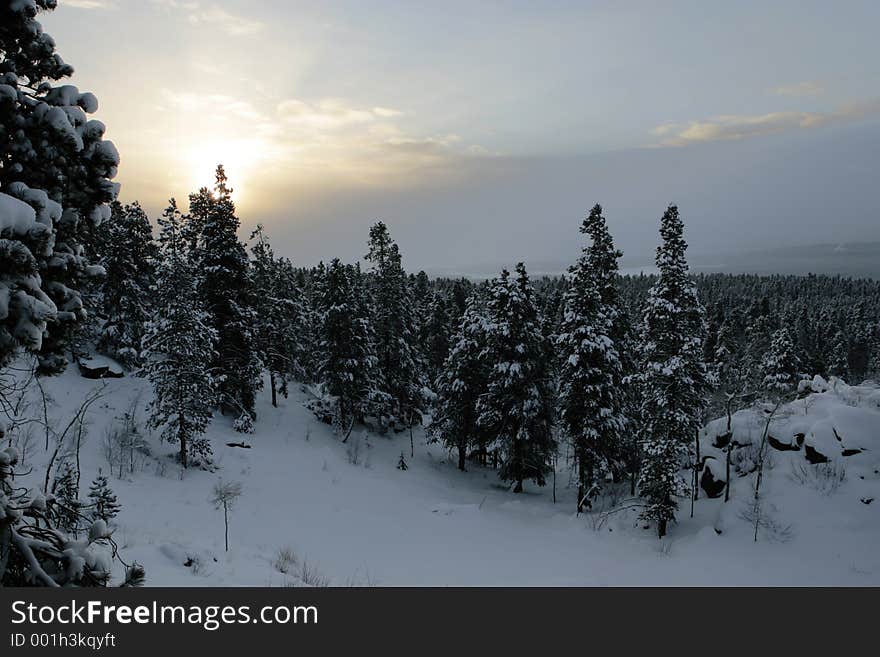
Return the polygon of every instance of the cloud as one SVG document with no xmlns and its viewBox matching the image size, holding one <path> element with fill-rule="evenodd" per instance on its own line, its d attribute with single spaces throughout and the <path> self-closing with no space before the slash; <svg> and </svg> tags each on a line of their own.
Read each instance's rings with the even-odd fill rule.
<svg viewBox="0 0 880 657">
<path fill-rule="evenodd" d="M 277 111 L 280 118 L 288 124 L 321 129 L 338 129 L 353 125 L 371 123 L 381 118 L 387 118 L 398 115 L 385 112 L 377 112 L 373 109 L 365 109 L 353 108 L 338 100 L 324 100 L 312 104 L 296 99 L 289 99 L 278 104 Z"/>
<path fill-rule="evenodd" d="M 824 92 L 824 88 L 816 82 L 804 81 L 796 84 L 781 86 L 772 90 L 775 95 L 800 97 L 820 95 Z"/>
<path fill-rule="evenodd" d="M 112 9 L 116 8 L 116 4 L 115 0 L 65 0 L 62 6 L 88 10 L 99 9 Z"/>
<path fill-rule="evenodd" d="M 259 20 L 231 13 L 216 3 L 207 4 L 194 0 L 151 0 L 152 4 L 167 11 L 184 12 L 189 23 L 193 25 L 202 25 L 214 27 L 231 36 L 246 36 L 255 34 L 262 30 L 264 24 Z M 101 1 L 103 0 L 79 0 L 83 2 Z"/>
<path fill-rule="evenodd" d="M 194 10 L 199 7 L 199 2 L 192 0 L 150 0 L 154 4 L 169 9 L 175 9 Z"/>
<path fill-rule="evenodd" d="M 692 121 L 685 124 L 677 123 L 667 123 L 653 129 L 652 134 L 661 140 L 654 146 L 685 146 L 690 144 L 714 141 L 736 140 L 779 133 L 785 131 L 814 128 L 834 123 L 846 122 L 880 114 L 880 100 L 845 105 L 834 112 L 776 112 L 759 115 L 724 115 L 701 121 Z"/>
<path fill-rule="evenodd" d="M 257 124 L 263 121 L 263 115 L 248 102 L 240 100 L 228 95 L 218 94 L 200 94 L 189 92 L 174 92 L 166 89 L 161 92 L 162 98 L 171 106 L 181 111 L 205 116 L 209 114 L 223 116 L 253 122 Z"/>
<path fill-rule="evenodd" d="M 231 36 L 242 36 L 255 34 L 261 30 L 263 25 L 260 21 L 233 14 L 215 4 L 204 8 L 196 7 L 188 18 L 189 22 L 195 25 L 204 24 L 214 26 Z"/>
<path fill-rule="evenodd" d="M 224 94 L 204 94 L 166 90 L 162 90 L 160 110 L 166 112 L 174 126 L 168 133 L 167 150 L 196 158 L 194 153 L 207 152 L 225 162 L 244 157 L 261 164 L 260 169 L 265 175 L 280 180 L 328 182 L 345 180 L 359 184 L 403 184 L 417 177 L 417 172 L 430 168 L 433 172 L 444 171 L 454 175 L 462 158 L 484 157 L 489 154 L 478 146 L 465 144 L 456 134 L 434 135 L 417 133 L 401 124 L 403 111 L 379 105 L 358 105 L 339 98 L 310 100 L 291 98 L 272 104 L 265 104 L 251 98 L 244 99 Z"/>
</svg>

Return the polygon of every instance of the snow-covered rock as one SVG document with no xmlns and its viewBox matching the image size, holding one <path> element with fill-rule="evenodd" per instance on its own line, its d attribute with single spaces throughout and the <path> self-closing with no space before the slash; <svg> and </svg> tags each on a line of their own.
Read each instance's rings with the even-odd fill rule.
<svg viewBox="0 0 880 657">
<path fill-rule="evenodd" d="M 124 370 L 120 364 L 108 357 L 100 355 L 95 355 L 88 358 L 80 359 L 78 361 L 79 370 L 83 377 L 91 379 L 116 378 L 120 378 L 124 376 Z"/>
</svg>

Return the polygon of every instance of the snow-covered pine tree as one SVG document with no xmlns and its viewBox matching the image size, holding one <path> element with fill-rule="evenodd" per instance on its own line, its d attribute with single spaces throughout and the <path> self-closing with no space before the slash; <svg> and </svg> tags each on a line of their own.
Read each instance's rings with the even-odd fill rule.
<svg viewBox="0 0 880 657">
<path fill-rule="evenodd" d="M 647 503 L 642 517 L 657 523 L 658 535 L 662 538 L 666 533 L 668 522 L 674 519 L 677 507 L 676 496 L 687 494 L 687 484 L 680 475 L 688 450 L 699 430 L 708 390 L 706 368 L 702 360 L 705 329 L 704 311 L 698 299 L 696 289 L 689 277 L 685 254 L 687 246 L 683 236 L 683 223 L 675 205 L 670 205 L 662 217 L 660 231 L 662 242 L 657 249 L 656 263 L 659 273 L 645 305 L 641 330 L 639 383 L 641 398 L 640 418 L 642 437 L 642 462 L 640 490 Z"/>
<path fill-rule="evenodd" d="M 422 324 L 422 333 L 420 341 L 423 346 L 424 354 L 424 362 L 427 378 L 433 384 L 442 373 L 444 364 L 449 353 L 451 340 L 450 329 L 450 319 L 447 307 L 447 299 L 440 291 L 436 291 L 433 295 L 429 305 L 426 319 Z"/>
<path fill-rule="evenodd" d="M 831 344 L 828 366 L 828 375 L 846 379 L 848 378 L 848 357 L 849 347 L 845 336 L 843 332 L 838 330 L 835 334 Z"/>
<path fill-rule="evenodd" d="M 775 395 L 784 396 L 796 390 L 799 378 L 799 370 L 800 364 L 790 332 L 787 328 L 783 327 L 773 333 L 769 349 L 765 353 L 761 364 L 763 388 Z"/>
<path fill-rule="evenodd" d="M 89 514 L 92 520 L 102 520 L 109 525 L 121 510 L 121 506 L 118 501 L 109 484 L 108 479 L 100 470 L 98 474 L 91 484 L 88 495 L 90 509 Z"/>
<path fill-rule="evenodd" d="M 397 244 L 393 242 L 387 227 L 383 222 L 378 222 L 370 228 L 369 251 L 365 257 L 372 265 L 372 271 L 369 276 L 370 288 L 374 305 L 373 324 L 376 336 L 376 353 L 382 386 L 392 403 L 384 414 L 388 416 L 391 426 L 403 427 L 415 424 L 419 421 L 420 391 L 424 384 L 417 346 L 417 321 L 413 296 L 408 283 Z"/>
<path fill-rule="evenodd" d="M 853 380 L 851 383 L 860 383 L 868 373 L 873 349 L 874 333 L 877 325 L 869 320 L 868 313 L 864 300 L 860 300 L 847 311 L 846 323 L 850 331 L 848 362 L 848 370 Z"/>
<path fill-rule="evenodd" d="M 742 353 L 741 335 L 742 325 L 737 323 L 737 318 L 733 315 L 724 319 L 719 328 L 715 342 L 715 346 L 711 361 L 718 380 L 719 389 L 730 392 L 740 391 L 743 387 L 743 369 L 741 361 Z"/>
<path fill-rule="evenodd" d="M 84 320 L 88 314 L 83 302 L 83 291 L 103 272 L 97 263 L 93 234 L 95 227 L 109 216 L 109 204 L 116 196 L 119 186 L 113 183 L 119 161 L 118 153 L 111 142 L 103 140 L 105 128 L 101 121 L 89 120 L 87 115 L 97 111 L 98 101 L 92 93 L 80 93 L 75 86 L 54 84 L 74 73 L 56 51 L 54 40 L 44 32 L 38 14 L 55 9 L 56 0 L 5 1 L 0 4 L 0 127 L 0 168 L 0 193 L 11 195 L 32 205 L 52 233 L 53 240 L 43 242 L 42 229 L 32 238 L 44 245 L 30 252 L 40 273 L 39 281 L 57 311 L 52 313 L 39 312 L 38 324 L 49 321 L 49 330 L 40 342 L 41 369 L 46 372 L 59 372 L 67 363 L 66 349 L 73 325 Z M 33 292 L 26 294 L 44 304 Z M 18 266 L 31 267 L 19 259 Z M 15 257 L 24 256 L 18 249 Z"/>
<path fill-rule="evenodd" d="M 457 450 L 458 468 L 464 472 L 468 449 L 474 447 L 483 447 L 485 442 L 482 438 L 484 432 L 478 425 L 478 400 L 486 390 L 489 366 L 484 353 L 487 346 L 486 320 L 481 311 L 477 295 L 472 295 L 468 300 L 465 312 L 458 329 L 451 339 L 452 346 L 435 383 L 437 396 L 436 413 L 430 426 L 431 439 L 441 441 L 447 448 Z"/>
<path fill-rule="evenodd" d="M 502 480 L 514 482 L 514 492 L 522 492 L 524 479 L 532 479 L 539 485 L 544 485 L 555 443 L 553 435 L 553 393 L 548 375 L 546 357 L 547 350 L 541 331 L 539 318 L 533 302 L 533 291 L 524 266 L 521 262 L 516 268 L 517 278 L 512 281 L 506 269 L 489 284 L 487 307 L 487 345 L 485 357 L 490 367 L 486 392 L 478 402 L 478 425 L 490 434 L 495 449 L 502 452 L 504 460 L 500 473 Z"/>
<path fill-rule="evenodd" d="M 219 406 L 224 414 L 249 415 L 253 420 L 256 390 L 261 386 L 261 370 L 253 328 L 255 322 L 253 306 L 254 302 L 247 252 L 237 235 L 239 222 L 223 165 L 217 167 L 214 192 L 205 188 L 190 196 L 190 210 L 198 235 L 195 257 L 200 273 L 199 293 L 209 313 L 211 325 L 218 335 L 213 366 L 216 373 L 222 377 L 219 389 Z"/>
<path fill-rule="evenodd" d="M 309 270 L 304 289 L 304 315 L 302 364 L 304 369 L 304 379 L 309 382 L 316 382 L 320 380 L 319 372 L 322 360 L 321 347 L 323 336 L 323 313 L 322 304 L 326 267 L 323 262 L 319 262 L 317 266 Z"/>
<path fill-rule="evenodd" d="M 38 492 L 25 490 L 14 481 L 19 455 L 15 447 L 0 448 L 0 587 L 51 586 L 105 586 L 110 582 L 112 560 L 121 560 L 104 523 L 92 522 L 84 539 L 74 541 L 55 522 L 56 504 Z M 125 587 L 143 585 L 145 571 L 138 563 L 126 567 Z"/>
<path fill-rule="evenodd" d="M 194 458 L 200 460 L 211 455 L 211 445 L 202 435 L 210 422 L 217 397 L 217 380 L 211 366 L 216 359 L 215 346 L 217 335 L 199 292 L 196 264 L 190 257 L 190 228 L 172 200 L 159 221 L 160 228 L 159 243 L 161 257 L 154 294 L 155 312 L 153 320 L 149 323 L 144 341 L 145 370 L 154 388 L 155 398 L 151 403 L 150 425 L 163 428 L 162 438 L 179 445 L 179 460 L 185 469 Z"/>
<path fill-rule="evenodd" d="M 49 199 L 44 192 L 19 185 L 18 190 L 30 203 L 0 192 L 0 262 L 0 293 L 5 300 L 5 312 L 0 315 L 0 367 L 5 366 L 21 348 L 37 354 L 40 350 L 47 324 L 56 314 L 55 304 L 41 288 L 40 263 L 52 253 L 52 220 L 61 214 L 61 207 Z"/>
<path fill-rule="evenodd" d="M 769 307 L 768 299 L 764 296 L 759 303 L 754 303 L 748 313 L 748 318 L 745 331 L 746 345 L 744 353 L 742 366 L 746 376 L 751 380 L 761 380 L 761 363 L 764 355 L 770 346 L 772 335 L 776 328 L 777 323 Z"/>
<path fill-rule="evenodd" d="M 624 392 L 622 388 L 623 369 L 614 340 L 611 336 L 619 310 L 616 304 L 616 294 L 606 293 L 610 303 L 603 301 L 601 289 L 609 284 L 610 274 L 616 274 L 619 252 L 613 246 L 600 206 L 596 205 L 581 225 L 581 232 L 590 236 L 592 242 L 585 247 L 577 263 L 570 270 L 570 283 L 564 299 L 564 316 L 557 343 L 561 359 L 559 407 L 561 421 L 571 445 L 576 464 L 578 485 L 577 512 L 582 511 L 584 504 L 590 506 L 590 499 L 614 461 L 623 451 L 623 432 L 626 424 Z"/>
<path fill-rule="evenodd" d="M 289 262 L 276 259 L 262 225 L 258 225 L 250 237 L 253 242 L 251 267 L 254 295 L 255 325 L 254 332 L 258 353 L 263 364 L 269 373 L 272 403 L 276 408 L 278 390 L 286 391 L 286 381 L 289 376 L 303 376 L 301 338 L 304 312 L 301 292 L 297 284 L 293 269 Z"/>
<path fill-rule="evenodd" d="M 75 467 L 69 460 L 65 460 L 59 466 L 53 479 L 50 491 L 51 495 L 49 506 L 55 524 L 64 531 L 76 536 L 81 529 L 80 514 L 82 504 L 79 498 L 79 492 L 77 484 L 78 477 Z"/>
<path fill-rule="evenodd" d="M 334 399 L 333 424 L 338 434 L 348 438 L 355 422 L 362 420 L 374 389 L 377 360 L 374 352 L 372 328 L 365 313 L 358 288 L 360 284 L 358 271 L 342 264 L 338 259 L 334 259 L 327 268 L 322 287 L 321 307 L 322 339 L 320 350 L 322 355 L 319 376 L 327 393 Z"/>
<path fill-rule="evenodd" d="M 136 201 L 130 205 L 112 204 L 112 218 L 107 227 L 107 240 L 113 245 L 105 254 L 102 262 L 106 275 L 103 286 L 102 325 L 98 340 L 98 348 L 127 367 L 132 368 L 141 365 L 141 351 L 144 328 L 151 314 L 150 291 L 154 283 L 155 268 L 158 252 L 148 217 Z"/>
</svg>

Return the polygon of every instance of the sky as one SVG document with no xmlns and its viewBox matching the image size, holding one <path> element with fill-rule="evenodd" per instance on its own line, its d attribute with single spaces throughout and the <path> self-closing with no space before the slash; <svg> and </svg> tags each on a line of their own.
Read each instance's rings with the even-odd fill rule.
<svg viewBox="0 0 880 657">
<path fill-rule="evenodd" d="M 657 239 L 658 220 L 669 202 L 679 203 L 692 253 L 710 254 L 765 247 L 880 240 L 880 201 L 876 190 L 880 160 L 880 4 L 875 1 L 569 1 L 212 0 L 59 0 L 59 9 L 40 19 L 76 72 L 70 82 L 99 96 L 99 117 L 121 153 L 122 201 L 139 200 L 155 217 L 173 195 L 183 202 L 189 192 L 211 183 L 217 162 L 226 165 L 246 236 L 257 221 L 264 224 L 277 252 L 305 266 L 337 256 L 349 261 L 363 256 L 369 225 L 380 218 L 388 224 L 411 269 L 459 269 L 525 260 L 536 267 L 572 260 L 580 249 L 579 223 L 595 202 L 603 203 L 612 233 L 632 264 L 648 261 Z"/>
</svg>

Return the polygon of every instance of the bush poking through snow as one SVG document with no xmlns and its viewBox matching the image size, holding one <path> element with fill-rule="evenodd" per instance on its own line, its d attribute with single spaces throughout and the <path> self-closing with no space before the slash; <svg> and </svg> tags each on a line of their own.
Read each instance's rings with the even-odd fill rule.
<svg viewBox="0 0 880 657">
<path fill-rule="evenodd" d="M 283 574 L 289 574 L 298 564 L 298 557 L 292 548 L 288 547 L 279 549 L 272 566 L 279 572 Z"/>
<path fill-rule="evenodd" d="M 307 586 L 318 588 L 324 588 L 330 586 L 330 580 L 306 560 L 304 559 L 296 572 L 296 576 Z"/>
<path fill-rule="evenodd" d="M 791 480 L 816 490 L 823 495 L 829 496 L 835 493 L 846 478 L 846 468 L 842 463 L 832 461 L 814 465 L 806 463 L 792 465 L 790 476 Z"/>
</svg>

